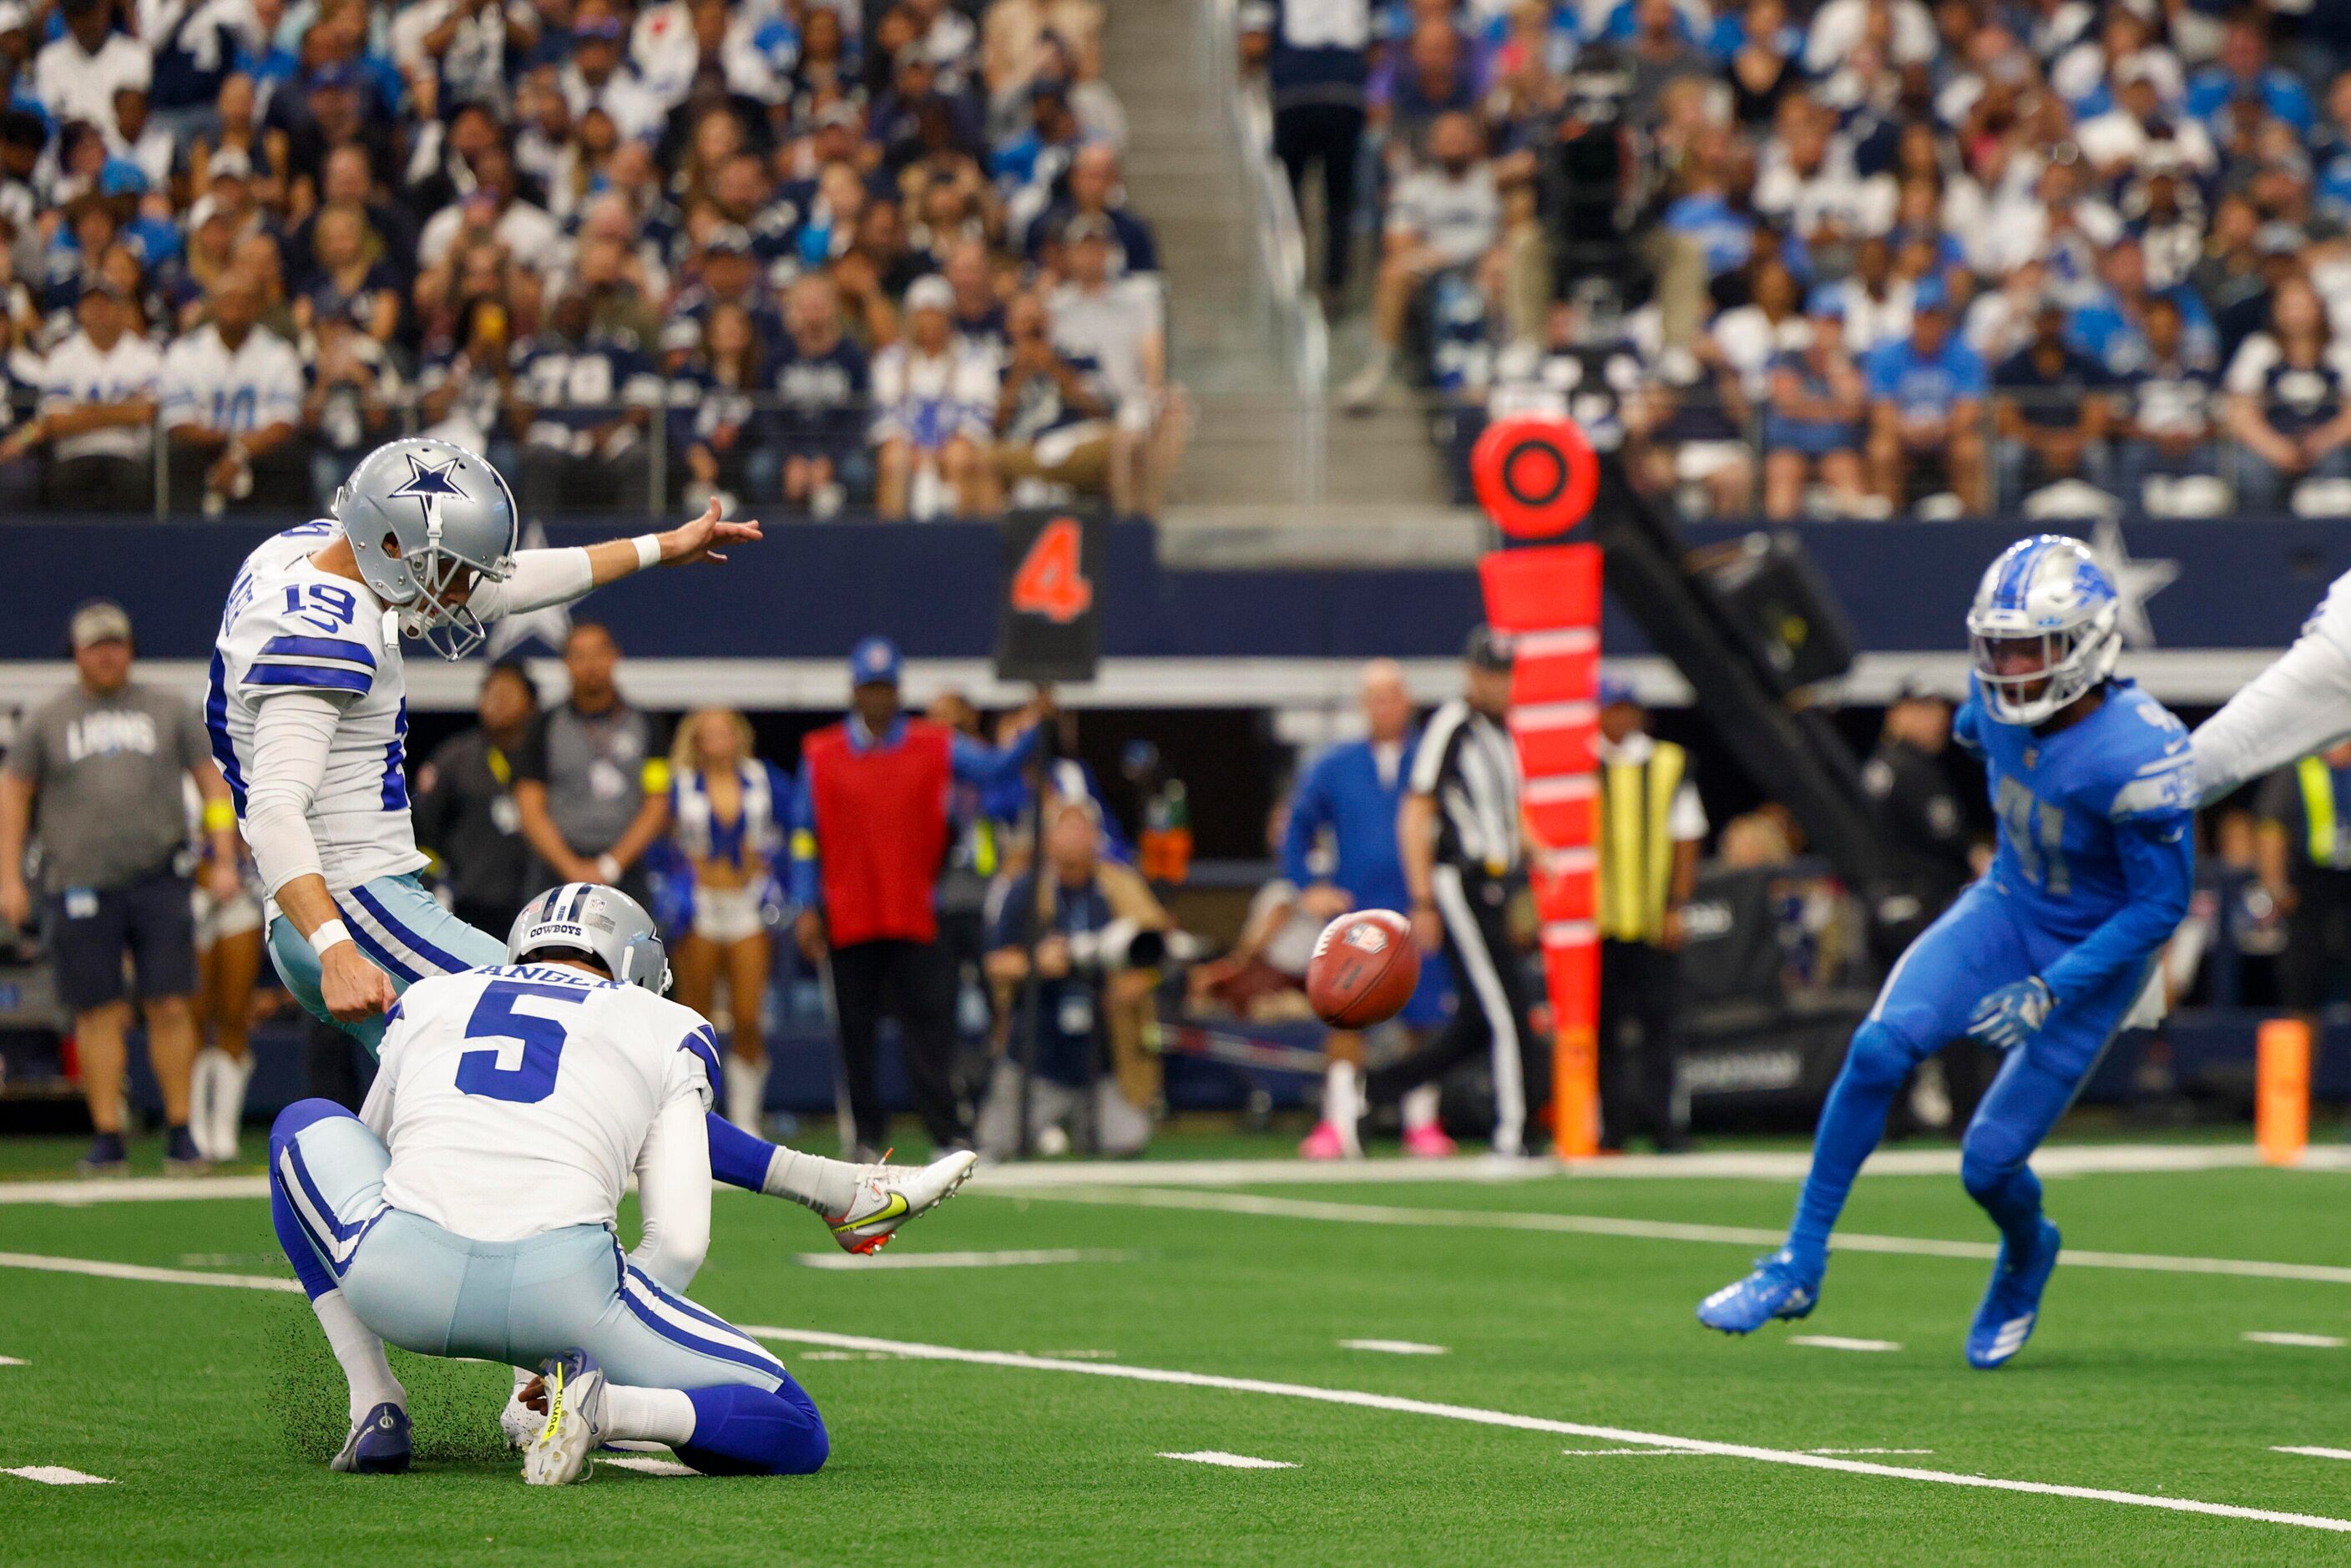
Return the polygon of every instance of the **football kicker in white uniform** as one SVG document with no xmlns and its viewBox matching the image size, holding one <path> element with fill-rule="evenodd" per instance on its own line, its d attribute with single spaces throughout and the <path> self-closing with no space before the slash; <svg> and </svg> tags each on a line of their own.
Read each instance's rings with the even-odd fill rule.
<svg viewBox="0 0 2351 1568">
<path fill-rule="evenodd" d="M 2351 737 L 2351 573 L 2336 580 L 2292 646 L 2193 732 L 2192 742 L 2202 800 L 2209 803 L 2248 781 Z"/>
<path fill-rule="evenodd" d="M 544 1414 L 525 1451 L 525 1480 L 552 1485 L 584 1477 L 597 1446 L 613 1438 L 667 1442 L 692 1466 L 713 1474 L 803 1474 L 824 1464 L 829 1440 L 815 1406 L 770 1352 L 682 1295 L 704 1260 L 710 1236 L 710 1162 L 705 1125 L 719 1066 L 714 1033 L 698 1015 L 659 996 L 668 978 L 664 949 L 644 910 L 613 888 L 573 883 L 534 900 L 516 921 L 507 964 L 418 981 L 392 1011 L 373 1085 L 359 1117 L 327 1100 L 301 1101 L 279 1114 L 270 1138 L 272 1196 L 294 1218 L 287 1254 L 314 1301 L 334 1297 L 349 1306 L 371 1383 L 336 1469 L 375 1471 L 405 1469 L 409 1445 L 405 1395 L 383 1361 L 383 1341 L 423 1354 L 479 1357 L 541 1368 L 529 1397 Z M 624 1256 L 614 1235 L 617 1208 L 632 1171 L 639 1181 L 643 1226 L 639 1247 Z"/>
<path fill-rule="evenodd" d="M 401 636 L 415 637 L 453 661 L 480 646 L 487 620 L 566 601 L 647 567 L 725 559 L 724 548 L 760 538 L 758 523 L 722 521 L 716 506 L 682 528 L 578 549 L 517 550 L 518 514 L 506 480 L 484 459 L 444 441 L 405 437 L 371 452 L 338 495 L 332 517 L 271 538 L 247 558 L 227 598 L 212 661 L 205 712 L 213 747 L 266 893 L 269 953 L 288 990 L 316 1017 L 338 1023 L 374 1050 L 396 996 L 415 980 L 502 962 L 507 945 L 444 911 L 414 875 L 425 860 L 414 842 L 404 775 L 405 697 Z M 712 1175 L 727 1184 L 789 1198 L 820 1214 L 845 1249 L 868 1253 L 936 1200 L 935 1173 L 968 1174 L 969 1155 L 955 1153 L 925 1168 L 845 1165 L 776 1146 L 712 1117 L 707 1135 Z M 352 1382 L 355 1417 L 367 1367 L 343 1351 L 357 1326 L 340 1300 L 314 1297 L 322 1325 Z M 277 1205 L 280 1241 L 291 1240 L 292 1216 Z"/>
</svg>

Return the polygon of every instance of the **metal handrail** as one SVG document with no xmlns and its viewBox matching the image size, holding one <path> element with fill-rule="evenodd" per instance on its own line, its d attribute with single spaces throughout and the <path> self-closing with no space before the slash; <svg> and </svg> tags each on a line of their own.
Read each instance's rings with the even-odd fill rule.
<svg viewBox="0 0 2351 1568">
<path fill-rule="evenodd" d="M 1309 285 L 1305 240 L 1289 179 L 1272 156 L 1272 113 L 1264 81 L 1240 75 L 1237 0 L 1211 0 L 1206 10 L 1203 68 L 1213 91 L 1228 108 L 1226 128 L 1232 155 L 1238 159 L 1249 186 L 1256 214 L 1249 234 L 1277 344 L 1281 344 L 1297 401 L 1293 448 L 1294 498 L 1302 505 L 1317 504 L 1323 498 L 1327 454 L 1328 329 L 1320 303 Z"/>
</svg>

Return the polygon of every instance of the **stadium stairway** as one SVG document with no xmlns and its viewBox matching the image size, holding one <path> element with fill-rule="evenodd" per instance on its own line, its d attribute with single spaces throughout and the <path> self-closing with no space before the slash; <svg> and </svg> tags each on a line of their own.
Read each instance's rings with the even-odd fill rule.
<svg viewBox="0 0 2351 1568">
<path fill-rule="evenodd" d="M 1261 175 L 1235 122 L 1228 21 L 1232 0 L 1121 0 L 1112 8 L 1104 41 L 1104 71 L 1130 121 L 1124 175 L 1132 206 L 1155 226 L 1167 284 L 1171 375 L 1189 389 L 1196 418 L 1188 451 L 1161 511 L 1162 548 L 1172 562 L 1191 565 L 1469 560 L 1480 547 L 1482 529 L 1476 517 L 1450 505 L 1446 476 L 1422 413 L 1399 404 L 1351 419 L 1332 411 L 1327 386 L 1301 391 L 1301 335 L 1285 329 L 1279 287 L 1259 225 Z"/>
</svg>

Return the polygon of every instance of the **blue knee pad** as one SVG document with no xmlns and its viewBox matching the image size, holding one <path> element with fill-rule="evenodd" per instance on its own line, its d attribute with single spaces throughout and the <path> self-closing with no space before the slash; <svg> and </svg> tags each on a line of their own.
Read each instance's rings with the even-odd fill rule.
<svg viewBox="0 0 2351 1568">
<path fill-rule="evenodd" d="M 741 1384 L 685 1390 L 695 1411 L 693 1440 L 674 1449 L 681 1460 L 707 1475 L 798 1475 L 820 1470 L 829 1456 L 829 1437 L 812 1401 L 789 1376 L 774 1393 Z"/>
<path fill-rule="evenodd" d="M 351 1112 L 338 1103 L 320 1097 L 298 1101 L 286 1107 L 274 1121 L 269 1136 L 270 1202 L 273 1228 L 280 1246 L 309 1298 L 315 1300 L 338 1287 L 328 1268 L 310 1243 L 297 1217 L 284 1186 L 279 1157 L 286 1145 L 307 1127 L 333 1117 L 351 1117 Z"/>
<path fill-rule="evenodd" d="M 1893 1028 L 1873 1019 L 1863 1023 L 1855 1032 L 1842 1072 L 1859 1085 L 1876 1089 L 1890 1090 L 1899 1085 L 1916 1063 L 1917 1056 L 1907 1040 Z"/>
</svg>

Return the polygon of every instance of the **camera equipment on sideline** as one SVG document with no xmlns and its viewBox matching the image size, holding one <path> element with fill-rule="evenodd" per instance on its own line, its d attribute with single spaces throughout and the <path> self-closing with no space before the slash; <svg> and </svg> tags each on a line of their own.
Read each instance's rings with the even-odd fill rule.
<svg viewBox="0 0 2351 1568">
<path fill-rule="evenodd" d="M 1203 949 L 1198 938 L 1179 930 L 1162 931 L 1141 926 L 1132 919 L 1114 920 L 1099 930 L 1073 934 L 1067 938 L 1073 970 L 1105 974 L 1186 965 L 1197 960 Z"/>
</svg>

